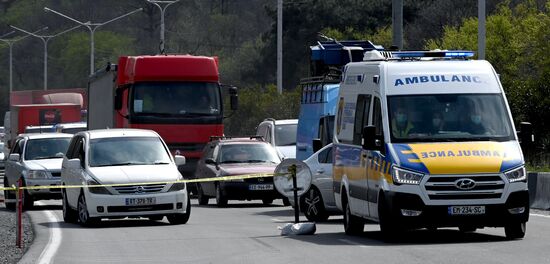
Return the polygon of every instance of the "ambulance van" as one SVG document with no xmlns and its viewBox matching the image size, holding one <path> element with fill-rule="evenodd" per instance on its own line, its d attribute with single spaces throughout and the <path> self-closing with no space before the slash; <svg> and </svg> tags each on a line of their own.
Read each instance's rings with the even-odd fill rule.
<svg viewBox="0 0 550 264">
<path fill-rule="evenodd" d="M 337 207 L 344 211 L 344 227 L 346 234 L 362 233 L 365 220 L 377 221 L 385 238 L 396 238 L 402 230 L 423 228 L 456 227 L 463 232 L 472 232 L 483 227 L 504 227 L 507 239 L 519 239 L 524 237 L 529 216 L 529 199 L 524 161 L 507 100 L 497 74 L 488 61 L 470 59 L 474 54 L 470 51 L 374 51 L 365 52 L 364 61 L 346 64 L 341 82 L 334 134 L 333 171 L 333 189 Z"/>
</svg>

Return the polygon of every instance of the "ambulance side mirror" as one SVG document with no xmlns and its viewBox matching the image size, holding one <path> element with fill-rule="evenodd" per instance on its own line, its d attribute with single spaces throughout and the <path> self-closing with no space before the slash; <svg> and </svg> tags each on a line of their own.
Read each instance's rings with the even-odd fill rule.
<svg viewBox="0 0 550 264">
<path fill-rule="evenodd" d="M 522 145 L 528 147 L 534 143 L 534 137 L 532 128 L 532 124 L 528 122 L 521 122 L 520 125 L 520 131 L 518 131 L 518 137 Z"/>
<path fill-rule="evenodd" d="M 376 142 L 376 130 L 375 126 L 364 126 L 362 132 L 362 148 L 366 150 L 373 150 L 377 149 Z"/>
<path fill-rule="evenodd" d="M 323 147 L 321 139 L 317 138 L 316 138 L 312 140 L 312 148 L 314 153 L 318 151 Z"/>
</svg>

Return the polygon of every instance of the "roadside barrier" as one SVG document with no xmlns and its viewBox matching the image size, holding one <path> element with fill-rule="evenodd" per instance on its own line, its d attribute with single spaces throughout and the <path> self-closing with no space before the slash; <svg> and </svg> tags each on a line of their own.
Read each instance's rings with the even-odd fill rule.
<svg viewBox="0 0 550 264">
<path fill-rule="evenodd" d="M 550 173 L 530 173 L 528 181 L 529 181 L 530 198 L 532 198 L 531 208 L 547 210 L 550 209 Z M 533 189 L 535 193 L 531 194 L 531 192 Z"/>
</svg>

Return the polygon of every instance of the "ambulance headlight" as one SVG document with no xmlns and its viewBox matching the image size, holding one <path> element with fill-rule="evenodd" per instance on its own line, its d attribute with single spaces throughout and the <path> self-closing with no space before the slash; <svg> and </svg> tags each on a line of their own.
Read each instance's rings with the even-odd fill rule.
<svg viewBox="0 0 550 264">
<path fill-rule="evenodd" d="M 513 169 L 504 173 L 505 175 L 508 179 L 510 183 L 521 181 L 525 181 L 526 179 L 526 173 L 525 168 L 526 167 L 522 166 L 521 167 Z"/>
<path fill-rule="evenodd" d="M 407 184 L 418 185 L 422 179 L 423 175 L 423 174 L 407 170 L 394 166 L 393 168 L 392 166 L 392 177 L 395 184 Z"/>
</svg>

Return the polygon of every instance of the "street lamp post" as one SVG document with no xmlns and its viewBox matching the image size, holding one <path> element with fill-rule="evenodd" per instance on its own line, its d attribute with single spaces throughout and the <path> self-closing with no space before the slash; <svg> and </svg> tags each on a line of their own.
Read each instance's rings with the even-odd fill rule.
<svg viewBox="0 0 550 264">
<path fill-rule="evenodd" d="M 161 13 L 160 34 L 160 53 L 163 54 L 165 53 L 165 12 L 168 7 L 173 4 L 179 2 L 179 0 L 169 1 L 148 0 L 146 1 L 152 4 L 153 4 L 158 7 Z M 165 6 L 160 6 L 163 5 Z"/>
<path fill-rule="evenodd" d="M 95 66 L 94 65 L 94 45 L 95 47 L 94 37 L 95 31 L 100 27 L 107 24 L 112 22 L 123 18 L 143 10 L 143 8 L 140 8 L 107 21 L 100 23 L 82 22 L 59 12 L 51 9 L 47 7 L 43 7 L 46 12 L 51 12 L 81 25 L 87 27 L 90 32 L 90 75 L 94 73 Z"/>
<path fill-rule="evenodd" d="M 34 33 L 27 31 L 12 25 L 9 26 L 12 27 L 12 28 L 27 34 L 27 35 L 35 37 L 41 39 L 44 45 L 44 80 L 43 78 L 44 84 L 44 90 L 47 90 L 47 86 L 48 74 L 47 70 L 48 66 L 48 45 L 49 41 L 53 38 L 71 31 L 80 27 L 82 25 L 79 25 L 53 35 L 38 35 Z"/>
<path fill-rule="evenodd" d="M 12 57 L 13 51 L 13 45 L 17 42 L 26 38 L 30 36 L 31 35 L 27 35 L 20 38 L 14 39 L 3 39 L 3 37 L 10 35 L 16 31 L 12 31 L 12 32 L 5 34 L 1 37 L 0 36 L 0 41 L 4 42 L 5 43 L 9 46 L 9 89 L 11 93 L 13 90 L 13 55 Z M 32 33 L 37 33 L 39 32 L 47 29 L 47 27 L 45 27 L 41 29 L 34 32 Z"/>
</svg>

